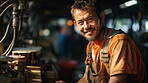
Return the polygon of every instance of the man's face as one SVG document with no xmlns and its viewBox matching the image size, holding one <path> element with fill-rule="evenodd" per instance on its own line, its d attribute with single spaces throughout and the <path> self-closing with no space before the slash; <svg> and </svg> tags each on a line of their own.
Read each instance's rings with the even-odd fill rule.
<svg viewBox="0 0 148 83">
<path fill-rule="evenodd" d="M 75 9 L 74 12 L 75 24 L 78 29 L 83 36 L 87 39 L 91 41 L 94 41 L 100 32 L 100 22 L 99 22 L 97 14 L 91 9 L 91 7 L 86 6 L 87 10 L 83 10 Z"/>
</svg>

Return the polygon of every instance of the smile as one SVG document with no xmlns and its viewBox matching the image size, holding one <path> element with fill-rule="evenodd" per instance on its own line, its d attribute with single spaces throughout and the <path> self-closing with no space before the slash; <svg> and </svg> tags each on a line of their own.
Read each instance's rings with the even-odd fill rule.
<svg viewBox="0 0 148 83">
<path fill-rule="evenodd" d="M 92 34 L 92 32 L 96 29 L 90 29 L 88 30 L 87 30 L 83 33 L 86 34 Z"/>
</svg>

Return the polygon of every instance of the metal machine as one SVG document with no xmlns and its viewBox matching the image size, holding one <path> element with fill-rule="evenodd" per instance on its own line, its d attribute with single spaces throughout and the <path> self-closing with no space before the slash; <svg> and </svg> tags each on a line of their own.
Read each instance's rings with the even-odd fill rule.
<svg viewBox="0 0 148 83">
<path fill-rule="evenodd" d="M 57 78 L 57 73 L 51 64 L 50 67 L 49 65 L 51 71 L 49 71 L 47 70 L 47 66 L 40 62 L 41 53 L 41 49 L 43 49 L 39 46 L 31 47 L 22 47 L 14 48 L 14 45 L 16 45 L 17 40 L 20 35 L 22 27 L 22 22 L 27 22 L 28 18 L 29 8 L 29 0 L 5 0 L 7 1 L 0 0 L 1 4 L 0 2 L 0 18 L 2 19 L 4 14 L 8 11 L 11 12 L 12 16 L 9 20 L 8 24 L 4 33 L 4 34 L 0 40 L 0 44 L 2 44 L 8 35 L 8 32 L 11 28 L 12 26 L 12 34 L 13 32 L 12 40 L 5 51 L 1 54 L 0 59 L 0 82 L 5 83 L 33 83 L 31 82 L 37 83 L 41 83 L 43 79 L 44 81 L 45 82 L 54 82 Z M 47 76 L 51 76 L 54 75 L 54 77 L 51 77 L 50 81 L 45 80 L 46 77 L 47 79 Z M 0 25 L 4 24 L 2 23 L 4 22 L 0 22 Z M 49 72 L 46 72 L 47 71 Z M 55 80 L 52 80 L 53 79 Z"/>
</svg>

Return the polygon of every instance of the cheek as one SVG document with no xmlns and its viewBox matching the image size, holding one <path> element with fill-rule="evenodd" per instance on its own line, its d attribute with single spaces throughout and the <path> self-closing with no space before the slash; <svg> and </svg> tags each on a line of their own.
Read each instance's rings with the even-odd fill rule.
<svg viewBox="0 0 148 83">
<path fill-rule="evenodd" d="M 96 28 L 100 28 L 97 26 L 101 26 L 100 25 L 99 19 L 98 22 L 96 19 L 91 25 L 95 27 Z"/>
<path fill-rule="evenodd" d="M 83 28 L 82 27 L 78 27 L 78 29 L 81 33 L 83 30 Z"/>
<path fill-rule="evenodd" d="M 96 20 L 95 22 L 95 26 L 99 31 L 100 27 L 100 20 Z"/>
<path fill-rule="evenodd" d="M 100 26 L 98 24 L 96 27 L 95 25 L 96 31 L 96 33 L 99 33 L 100 31 Z"/>
<path fill-rule="evenodd" d="M 79 28 L 77 27 L 78 30 L 81 34 L 83 30 L 81 29 L 83 28 Z"/>
</svg>

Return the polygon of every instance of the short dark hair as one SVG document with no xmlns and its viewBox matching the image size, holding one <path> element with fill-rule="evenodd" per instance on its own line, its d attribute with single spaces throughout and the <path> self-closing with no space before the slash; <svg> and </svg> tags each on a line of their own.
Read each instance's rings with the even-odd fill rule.
<svg viewBox="0 0 148 83">
<path fill-rule="evenodd" d="M 93 7 L 91 8 L 95 10 L 94 11 L 98 14 L 100 14 L 101 10 L 101 8 L 97 3 L 97 10 L 96 8 L 95 4 L 96 6 L 96 0 L 75 0 L 74 4 L 71 6 L 71 14 L 74 20 L 74 9 L 86 10 L 88 9 L 84 6 L 88 6 Z"/>
</svg>

